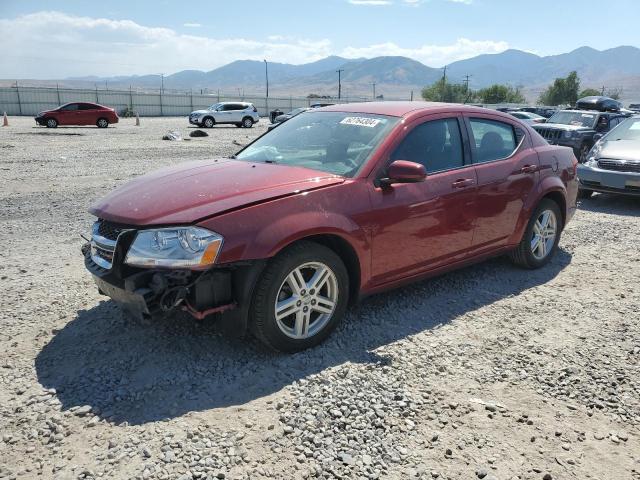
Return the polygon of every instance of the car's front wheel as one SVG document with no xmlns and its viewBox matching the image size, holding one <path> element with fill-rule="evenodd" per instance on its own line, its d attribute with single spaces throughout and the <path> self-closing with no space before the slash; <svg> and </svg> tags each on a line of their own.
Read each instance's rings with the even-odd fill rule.
<svg viewBox="0 0 640 480">
<path fill-rule="evenodd" d="M 337 254 L 327 247 L 311 242 L 301 242 L 282 252 L 269 263 L 257 284 L 251 306 L 252 329 L 257 337 L 270 348 L 284 352 L 293 352 L 303 350 L 321 343 L 331 332 L 343 316 L 347 307 L 349 292 L 349 277 L 343 262 Z"/>
<path fill-rule="evenodd" d="M 587 159 L 589 151 L 591 150 L 591 147 L 587 144 L 582 144 L 579 150 L 579 152 L 578 159 L 580 163 L 585 163 Z"/>
<path fill-rule="evenodd" d="M 55 128 L 59 125 L 58 124 L 57 120 L 53 118 L 50 118 L 46 120 L 46 124 L 47 128 Z"/>
<path fill-rule="evenodd" d="M 562 229 L 562 218 L 560 210 L 556 202 L 549 199 L 543 199 L 535 210 L 529 221 L 524 235 L 519 245 L 510 255 L 513 262 L 522 267 L 532 269 L 541 267 L 550 261 L 557 249 Z"/>
<path fill-rule="evenodd" d="M 594 192 L 591 190 L 580 188 L 579 187 L 578 194 L 578 198 L 583 199 L 587 199 L 591 198 Z"/>
<path fill-rule="evenodd" d="M 203 127 L 207 128 L 211 128 L 215 125 L 215 121 L 214 119 L 210 117 L 207 117 L 203 120 L 202 125 Z"/>
</svg>

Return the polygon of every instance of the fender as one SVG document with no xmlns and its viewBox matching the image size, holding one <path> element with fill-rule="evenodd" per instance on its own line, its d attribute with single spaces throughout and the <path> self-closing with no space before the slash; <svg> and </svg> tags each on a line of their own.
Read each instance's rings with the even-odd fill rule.
<svg viewBox="0 0 640 480">
<path fill-rule="evenodd" d="M 514 232 L 510 238 L 508 243 L 512 245 L 516 245 L 521 241 L 530 218 L 534 210 L 543 198 L 550 193 L 555 192 L 560 193 L 565 200 L 565 205 L 563 215 L 565 221 L 568 218 L 566 208 L 567 191 L 565 186 L 559 177 L 553 175 L 549 175 L 541 179 L 536 190 L 532 194 L 527 197 L 527 201 L 523 207 L 517 222 Z M 541 175 L 546 175 L 544 165 L 541 170 Z M 564 207 L 560 206 L 561 210 Z"/>
<path fill-rule="evenodd" d="M 369 197 L 365 193 L 346 196 L 347 192 L 365 188 L 363 182 L 353 181 L 350 188 L 344 188 L 344 183 L 273 200 L 202 221 L 199 225 L 221 234 L 225 240 L 217 263 L 221 264 L 252 260 L 259 260 L 271 258 L 296 241 L 319 235 L 333 235 L 345 241 L 355 253 L 360 267 L 360 281 L 362 286 L 370 277 L 370 257 L 371 253 L 370 236 L 357 220 L 364 217 L 369 209 Z"/>
</svg>

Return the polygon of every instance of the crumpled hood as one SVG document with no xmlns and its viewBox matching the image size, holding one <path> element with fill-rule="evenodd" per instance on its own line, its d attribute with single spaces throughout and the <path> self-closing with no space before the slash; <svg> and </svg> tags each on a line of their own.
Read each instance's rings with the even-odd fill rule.
<svg viewBox="0 0 640 480">
<path fill-rule="evenodd" d="M 319 171 L 298 167 L 224 159 L 184 163 L 157 171 L 137 178 L 114 190 L 92 206 L 88 212 L 110 221 L 130 225 L 150 225 L 187 224 L 231 210 L 277 198 L 344 182 L 344 178 Z"/>
<path fill-rule="evenodd" d="M 598 154 L 598 158 L 605 158 L 617 160 L 622 160 L 632 162 L 640 162 L 640 141 L 636 140 L 603 140 Z"/>
</svg>

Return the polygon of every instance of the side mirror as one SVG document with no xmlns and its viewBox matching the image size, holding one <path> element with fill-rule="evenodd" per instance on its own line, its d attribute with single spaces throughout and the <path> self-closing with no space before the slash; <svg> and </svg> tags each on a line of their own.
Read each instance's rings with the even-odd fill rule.
<svg viewBox="0 0 640 480">
<path fill-rule="evenodd" d="M 415 183 L 424 181 L 427 175 L 425 167 L 421 164 L 404 160 L 394 160 L 389 166 L 387 170 L 387 177 L 380 180 L 382 185 L 390 185 L 396 183 Z"/>
<path fill-rule="evenodd" d="M 596 133 L 593 138 L 594 143 L 599 141 L 604 135 L 601 133 Z"/>
</svg>

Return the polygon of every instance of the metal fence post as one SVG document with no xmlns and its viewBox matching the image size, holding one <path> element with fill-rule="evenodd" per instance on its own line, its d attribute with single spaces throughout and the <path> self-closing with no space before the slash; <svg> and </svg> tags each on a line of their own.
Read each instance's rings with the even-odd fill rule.
<svg viewBox="0 0 640 480">
<path fill-rule="evenodd" d="M 95 85 L 96 101 L 96 103 L 99 103 L 98 88 L 96 83 Z"/>
<path fill-rule="evenodd" d="M 160 93 L 160 116 L 164 116 L 163 113 L 163 106 L 162 97 L 163 99 L 162 93 L 163 93 L 161 88 Z"/>
<path fill-rule="evenodd" d="M 132 87 L 130 84 L 130 104 L 129 109 L 130 107 L 131 112 L 133 112 L 133 100 L 132 91 Z"/>
<path fill-rule="evenodd" d="M 56 86 L 57 94 L 58 105 L 61 105 L 61 101 L 59 88 L 59 84 L 57 82 Z"/>
<path fill-rule="evenodd" d="M 20 94 L 19 90 L 18 81 L 16 81 L 16 90 L 18 102 L 19 111 L 19 115 L 22 115 L 22 111 Z"/>
<path fill-rule="evenodd" d="M 190 101 L 191 111 L 195 110 L 194 109 L 193 106 L 193 91 L 194 90 L 190 89 Z"/>
</svg>

